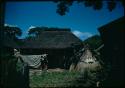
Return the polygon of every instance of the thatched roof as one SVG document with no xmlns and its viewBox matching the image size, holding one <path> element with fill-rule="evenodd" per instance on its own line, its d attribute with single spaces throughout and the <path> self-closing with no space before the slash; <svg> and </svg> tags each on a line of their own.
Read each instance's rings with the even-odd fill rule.
<svg viewBox="0 0 125 88">
<path fill-rule="evenodd" d="M 37 48 L 46 49 L 50 49 L 55 48 L 53 49 L 63 48 L 67 48 L 72 47 L 73 44 L 80 45 L 82 45 L 82 41 L 77 37 L 69 30 L 43 30 L 40 35 L 32 39 L 26 39 L 21 41 L 25 42 L 22 44 L 23 45 L 19 47 L 24 48 Z"/>
<path fill-rule="evenodd" d="M 80 61 L 77 63 L 76 70 L 82 72 L 84 72 L 86 69 L 91 70 L 96 70 L 96 69 L 101 67 L 100 63 L 98 62 L 100 61 L 97 61 L 96 57 L 93 56 L 92 52 L 88 49 L 86 49 L 83 53 L 81 57 L 80 56 Z"/>
<path fill-rule="evenodd" d="M 89 63 L 87 62 L 91 61 L 89 62 L 93 61 L 93 63 L 96 59 L 92 54 L 92 52 L 88 49 L 86 50 L 85 51 L 80 58 L 81 61 Z"/>
<path fill-rule="evenodd" d="M 116 36 L 117 38 L 119 34 L 120 36 L 125 34 L 123 34 L 124 32 L 124 30 L 125 26 L 124 24 L 125 20 L 124 22 L 125 16 L 122 17 L 120 17 L 120 18 L 113 21 L 98 28 L 99 32 L 100 32 L 101 36 L 103 39 L 106 38 L 108 39 L 109 36 L 112 37 L 111 36 L 116 34 Z M 110 35 L 108 36 L 106 35 Z M 114 35 L 113 37 L 115 37 Z"/>
<path fill-rule="evenodd" d="M 113 21 L 103 26 L 98 29 L 101 35 L 102 40 L 103 40 L 104 45 L 104 49 L 105 53 L 104 51 L 106 57 L 109 57 L 110 55 L 110 58 L 106 60 L 112 59 L 112 60 L 116 60 L 114 59 L 113 58 L 117 55 L 118 57 L 122 55 L 123 52 L 124 54 L 124 48 L 123 48 L 125 44 L 124 45 L 125 40 L 124 42 L 125 38 L 125 24 L 124 26 L 125 20 L 124 21 L 125 17 L 125 16 L 121 17 L 120 18 Z M 119 56 L 118 54 L 119 52 Z M 114 57 L 112 57 L 113 55 Z M 117 51 L 117 54 L 116 53 Z"/>
</svg>

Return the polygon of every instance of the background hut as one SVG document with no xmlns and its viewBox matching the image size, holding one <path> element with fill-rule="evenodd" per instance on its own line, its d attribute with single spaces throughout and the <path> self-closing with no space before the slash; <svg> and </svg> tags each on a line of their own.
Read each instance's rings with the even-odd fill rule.
<svg viewBox="0 0 125 88">
<path fill-rule="evenodd" d="M 76 67 L 75 70 L 77 71 L 84 72 L 84 70 L 89 69 L 90 70 L 94 70 L 102 68 L 101 67 L 100 63 L 99 62 L 89 49 L 85 49 L 84 52 L 83 52 L 81 57 L 80 58 L 79 62 L 78 62 Z"/>
<path fill-rule="evenodd" d="M 40 34 L 40 35 L 35 37 L 35 38 L 30 39 L 26 39 L 20 40 L 23 42 L 21 46 L 20 44 L 20 47 L 18 47 L 20 50 L 21 54 L 32 54 L 30 55 L 37 54 L 45 54 L 45 53 L 49 55 L 47 56 L 48 62 L 48 68 L 69 68 L 70 64 L 70 58 L 73 54 L 73 50 L 75 49 L 77 50 L 81 49 L 82 45 L 82 41 L 71 32 L 70 29 L 58 29 L 54 30 L 54 29 L 52 30 L 43 30 Z M 74 46 L 76 47 L 73 47 Z"/>
<path fill-rule="evenodd" d="M 104 50 L 101 54 L 101 56 L 103 60 L 106 64 L 106 66 L 109 65 L 111 67 L 109 73 L 108 79 L 106 80 L 107 82 L 106 86 L 116 87 L 120 87 L 124 85 L 124 76 L 125 72 L 124 67 L 125 67 L 124 62 L 125 61 L 124 58 L 125 58 L 124 56 L 124 52 L 125 46 L 124 48 L 125 42 L 124 40 L 125 36 L 125 30 L 124 19 L 125 17 L 122 17 L 118 19 L 103 26 L 99 28 L 99 31 L 104 44 Z M 108 67 L 107 69 L 109 69 Z"/>
</svg>

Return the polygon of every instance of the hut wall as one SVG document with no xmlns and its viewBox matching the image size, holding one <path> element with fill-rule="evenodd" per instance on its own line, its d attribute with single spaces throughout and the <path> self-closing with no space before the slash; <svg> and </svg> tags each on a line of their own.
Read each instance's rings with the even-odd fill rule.
<svg viewBox="0 0 125 88">
<path fill-rule="evenodd" d="M 67 65 L 71 64 L 68 62 L 70 61 L 70 57 L 72 56 L 73 51 L 69 49 L 49 49 L 51 50 L 47 50 L 48 58 L 47 57 L 48 61 L 48 68 L 63 68 L 67 69 L 70 67 Z"/>
<path fill-rule="evenodd" d="M 104 59 L 105 63 L 109 63 L 111 66 L 111 74 L 110 72 L 108 80 L 110 81 L 109 83 L 113 82 L 111 83 L 113 84 L 109 84 L 112 86 L 117 87 L 123 86 L 124 84 L 123 82 L 125 81 L 124 78 L 125 71 L 124 68 L 125 67 L 124 62 L 125 61 L 124 58 L 124 50 L 125 46 L 124 48 L 125 43 L 124 41 L 125 35 L 124 37 L 125 33 L 125 29 L 124 31 L 125 26 L 124 25 L 123 18 L 120 19 L 115 21 L 104 26 L 99 29 L 102 39 L 104 43 L 104 52 L 102 52 L 102 55 Z"/>
</svg>

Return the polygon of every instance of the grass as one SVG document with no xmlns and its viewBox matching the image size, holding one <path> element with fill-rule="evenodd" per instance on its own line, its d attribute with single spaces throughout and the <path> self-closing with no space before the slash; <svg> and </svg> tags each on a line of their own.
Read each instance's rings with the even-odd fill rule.
<svg viewBox="0 0 125 88">
<path fill-rule="evenodd" d="M 87 71 L 80 73 L 81 72 L 77 72 L 73 71 L 75 72 L 63 71 L 65 72 L 42 72 L 40 75 L 34 74 L 30 76 L 30 87 L 32 88 L 37 87 L 35 88 L 41 87 L 39 88 L 44 87 L 81 87 L 83 88 L 84 86 L 84 88 L 93 87 L 91 88 L 96 87 L 97 79 L 98 81 L 97 74 L 99 75 L 101 75 L 96 72 Z"/>
<path fill-rule="evenodd" d="M 76 71 L 72 71 L 70 72 L 66 70 L 62 72 L 48 72 L 44 71 L 39 74 L 39 75 L 35 73 L 35 74 L 30 75 L 30 86 L 31 88 L 38 87 L 36 88 L 41 87 L 77 87 L 88 88 L 92 87 L 92 88 L 97 86 L 97 82 L 99 82 L 104 79 L 103 74 L 104 74 L 103 70 L 102 70 L 98 68 L 90 68 L 86 67 L 88 68 L 84 68 L 84 70 L 80 72 Z"/>
<path fill-rule="evenodd" d="M 76 80 L 80 75 L 80 73 L 78 72 L 70 72 L 66 71 L 64 72 L 43 72 L 39 75 L 32 75 L 30 78 L 30 86 L 31 88 L 38 87 L 70 87 L 79 86 L 77 85 L 76 84 Z"/>
</svg>

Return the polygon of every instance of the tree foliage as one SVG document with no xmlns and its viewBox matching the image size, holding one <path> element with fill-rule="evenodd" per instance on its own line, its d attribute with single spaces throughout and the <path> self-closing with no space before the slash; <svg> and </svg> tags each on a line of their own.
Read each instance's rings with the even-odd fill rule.
<svg viewBox="0 0 125 88">
<path fill-rule="evenodd" d="M 83 44 L 86 45 L 88 44 L 90 48 L 90 49 L 94 50 L 97 49 L 101 44 L 102 46 L 102 41 L 100 36 L 99 35 L 95 35 L 83 41 Z"/>
<path fill-rule="evenodd" d="M 107 3 L 107 7 L 109 11 L 111 11 L 116 8 L 117 2 L 121 2 L 124 8 L 124 5 L 125 7 L 124 0 L 57 0 L 53 2 L 57 3 L 57 11 L 56 12 L 62 16 L 66 14 L 68 12 L 69 12 L 70 5 L 71 7 L 74 2 L 81 3 L 82 3 L 87 7 L 91 7 L 95 10 L 101 10 L 104 4 L 103 2 L 105 1 Z"/>
<path fill-rule="evenodd" d="M 11 38 L 16 38 L 22 35 L 22 33 L 21 29 L 17 27 L 5 26 L 4 27 L 4 34 L 5 36 L 9 36 Z"/>
<path fill-rule="evenodd" d="M 36 28 L 32 28 L 28 31 L 28 35 L 33 36 L 41 35 L 39 34 L 44 30 L 48 29 L 48 27 L 34 27 Z"/>
</svg>

